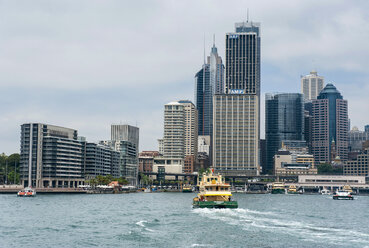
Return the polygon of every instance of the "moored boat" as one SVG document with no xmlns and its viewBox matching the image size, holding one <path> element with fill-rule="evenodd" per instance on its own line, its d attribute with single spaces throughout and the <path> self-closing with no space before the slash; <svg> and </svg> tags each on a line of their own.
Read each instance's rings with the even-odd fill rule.
<svg viewBox="0 0 369 248">
<path fill-rule="evenodd" d="M 193 199 L 193 207 L 196 208 L 238 208 L 238 204 L 237 201 L 232 200 L 232 194 L 230 190 L 230 186 L 221 175 L 214 175 L 213 171 L 208 174 L 204 173 L 201 179 L 198 184 L 199 190 L 198 196 Z"/>
<path fill-rule="evenodd" d="M 296 185 L 292 184 L 291 184 L 288 189 L 287 192 L 289 194 L 298 194 L 297 188 Z"/>
<path fill-rule="evenodd" d="M 17 193 L 17 196 L 24 197 L 31 197 L 36 196 L 36 191 L 29 187 L 27 187 L 21 190 Z"/>
<path fill-rule="evenodd" d="M 331 194 L 330 190 L 323 188 L 325 189 L 323 189 L 319 192 L 323 195 L 331 195 Z"/>
<path fill-rule="evenodd" d="M 338 192 L 337 190 L 333 196 L 333 199 L 336 200 L 352 200 L 354 199 L 350 192 L 343 190 L 338 190 Z"/>
<path fill-rule="evenodd" d="M 274 194 L 285 194 L 286 190 L 285 192 L 285 184 L 282 182 L 274 182 L 272 185 L 272 189 L 271 193 Z"/>
</svg>

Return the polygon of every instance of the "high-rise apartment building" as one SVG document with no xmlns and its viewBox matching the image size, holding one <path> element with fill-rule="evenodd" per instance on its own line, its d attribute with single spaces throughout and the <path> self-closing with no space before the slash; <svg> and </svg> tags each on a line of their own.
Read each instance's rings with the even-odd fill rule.
<svg viewBox="0 0 369 248">
<path fill-rule="evenodd" d="M 197 157 L 198 117 L 198 113 L 196 107 L 191 101 L 181 100 L 182 101 L 172 102 L 165 105 L 164 120 L 164 156 L 168 158 L 179 158 L 185 160 L 184 172 L 189 173 L 193 172 L 195 161 L 196 163 Z"/>
<path fill-rule="evenodd" d="M 342 161 L 346 161 L 348 153 L 348 113 L 347 102 L 333 84 L 327 84 L 325 88 L 320 93 L 316 100 L 313 100 L 312 105 L 312 151 L 317 162 L 329 162 L 335 159 L 334 157 L 339 156 Z"/>
<path fill-rule="evenodd" d="M 83 143 L 77 140 L 77 131 L 73 129 L 38 123 L 28 123 L 21 126 L 21 138 L 20 161 L 20 173 L 21 183 L 25 186 L 40 187 L 76 187 L 84 183 L 84 177 L 83 173 L 84 167 Z"/>
<path fill-rule="evenodd" d="M 213 137 L 213 167 L 218 171 L 226 175 L 258 175 L 260 170 L 259 158 L 260 106 L 260 23 L 249 22 L 235 23 L 235 32 L 226 34 L 226 71 L 225 94 L 216 94 L 213 99 L 214 104 Z"/>
<path fill-rule="evenodd" d="M 265 107 L 265 115 L 266 117 L 265 122 L 266 126 L 265 130 L 266 134 L 266 164 L 265 169 L 263 166 L 263 173 L 273 174 L 274 168 L 274 156 L 282 146 L 282 141 L 287 140 L 295 140 L 304 141 L 304 102 L 303 95 L 298 93 L 281 93 L 279 94 L 266 94 Z"/>
<path fill-rule="evenodd" d="M 311 71 L 309 75 L 303 76 L 301 78 L 302 92 L 304 95 L 304 99 L 307 100 L 315 100 L 323 88 L 324 86 L 324 77 L 320 76 L 319 77 L 317 73 L 315 70 Z"/>
</svg>

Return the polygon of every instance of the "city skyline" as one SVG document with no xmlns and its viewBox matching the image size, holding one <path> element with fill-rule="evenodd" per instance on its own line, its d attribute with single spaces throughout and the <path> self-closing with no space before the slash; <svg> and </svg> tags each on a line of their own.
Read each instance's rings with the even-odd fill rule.
<svg viewBox="0 0 369 248">
<path fill-rule="evenodd" d="M 2 67 L 0 75 L 0 89 L 3 94 L 0 103 L 2 114 L 0 118 L 0 152 L 10 153 L 19 152 L 19 133 L 21 123 L 40 122 L 63 126 L 79 130 L 80 134 L 92 141 L 109 139 L 110 124 L 122 122 L 138 126 L 141 133 L 140 150 L 157 150 L 157 139 L 163 136 L 163 106 L 166 102 L 182 99 L 193 100 L 194 74 L 203 63 L 203 37 L 205 32 L 206 55 L 210 52 L 213 34 L 215 33 L 219 56 L 225 58 L 224 35 L 233 28 L 234 23 L 246 19 L 246 11 L 233 8 L 222 2 L 210 6 L 210 11 L 214 16 L 209 15 L 207 20 L 202 19 L 202 11 L 208 7 L 204 2 L 200 4 L 198 10 L 193 10 L 181 2 L 173 6 L 168 2 L 159 3 L 146 3 L 152 7 L 143 11 L 135 5 L 130 6 L 117 4 L 117 10 L 123 11 L 126 7 L 135 14 L 126 17 L 112 7 L 99 8 L 98 2 L 88 8 L 91 13 L 99 12 L 96 22 L 88 23 L 90 16 L 82 11 L 84 4 L 52 3 L 47 6 L 31 4 L 20 10 L 12 3 L 5 3 L 1 11 L 8 24 L 0 24 L 3 31 L 2 46 Z M 368 4 L 364 2 L 349 6 L 343 2 L 325 2 L 312 6 L 306 1 L 297 4 L 280 1 L 266 6 L 250 5 L 251 19 L 262 23 L 261 96 L 266 92 L 301 92 L 300 75 L 305 75 L 315 68 L 325 79 L 325 83 L 333 82 L 348 101 L 349 115 L 352 127 L 357 125 L 361 131 L 369 121 L 369 117 L 359 114 L 365 106 L 369 106 L 369 101 L 366 97 L 369 88 L 366 57 L 369 49 L 365 49 L 369 17 L 365 10 Z M 141 36 L 135 29 L 149 31 L 146 26 L 150 26 L 151 46 L 144 47 L 143 42 L 133 43 L 127 38 Z M 324 21 L 320 17 L 306 22 L 307 10 L 318 10 L 311 15 L 318 15 L 329 10 Z M 264 138 L 264 99 L 261 98 L 261 138 Z M 88 25 L 96 25 L 104 35 L 98 35 L 88 29 Z M 282 3 L 287 7 L 274 14 L 273 7 Z M 150 25 L 153 20 L 162 13 L 163 8 L 169 11 Z M 149 76 L 138 77 L 140 70 L 147 70 Z M 350 37 L 342 37 L 342 32 L 350 31 Z M 165 24 L 166 19 L 176 20 L 174 24 Z M 46 15 L 50 9 L 55 10 L 52 16 Z M 125 18 L 135 18 L 129 24 Z M 33 30 L 30 35 L 23 30 Z M 113 18 L 105 18 L 109 12 Z M 283 14 L 283 21 L 277 18 Z M 133 47 L 132 54 L 127 47 Z M 48 18 L 48 22 L 43 22 L 44 18 Z M 143 19 L 145 13 L 150 15 Z"/>
</svg>

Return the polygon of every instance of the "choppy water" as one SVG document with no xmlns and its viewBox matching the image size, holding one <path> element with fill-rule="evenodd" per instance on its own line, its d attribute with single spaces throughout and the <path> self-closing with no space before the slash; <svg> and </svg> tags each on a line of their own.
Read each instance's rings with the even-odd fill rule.
<svg viewBox="0 0 369 248">
<path fill-rule="evenodd" d="M 313 195 L 256 195 L 234 194 L 239 203 L 239 209 L 191 209 L 193 194 L 173 193 L 138 193 L 136 194 L 104 195 L 39 195 L 34 198 L 18 198 L 14 195 L 0 195 L 0 247 L 177 247 L 369 247 L 369 197 L 359 196 L 353 201 L 333 201 L 331 196 Z"/>
</svg>

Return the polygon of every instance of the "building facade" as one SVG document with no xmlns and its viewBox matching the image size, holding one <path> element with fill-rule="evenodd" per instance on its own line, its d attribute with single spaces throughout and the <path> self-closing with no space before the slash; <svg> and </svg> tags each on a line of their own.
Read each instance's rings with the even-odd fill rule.
<svg viewBox="0 0 369 248">
<path fill-rule="evenodd" d="M 213 166 L 215 170 L 227 175 L 258 175 L 260 171 L 259 156 L 260 110 L 260 23 L 250 22 L 235 23 L 235 32 L 226 33 L 226 67 L 225 94 L 215 94 L 213 100 L 214 105 L 213 116 Z"/>
<path fill-rule="evenodd" d="M 333 84 L 327 84 L 325 88 L 320 93 L 316 100 L 313 100 L 312 107 L 312 151 L 317 162 L 330 162 L 335 159 L 331 156 L 338 156 L 342 161 L 346 161 L 348 156 L 348 111 L 347 102 Z"/>
<path fill-rule="evenodd" d="M 114 141 L 128 141 L 134 144 L 138 149 L 139 145 L 139 128 L 137 127 L 125 124 L 114 124 L 112 125 L 111 126 L 111 140 Z"/>
<path fill-rule="evenodd" d="M 160 156 L 160 153 L 157 151 L 144 151 L 139 153 L 139 172 L 144 172 L 142 173 L 148 172 L 152 172 L 153 170 L 154 158 Z"/>
<path fill-rule="evenodd" d="M 215 170 L 225 175 L 258 175 L 260 169 L 259 164 L 259 130 L 258 132 L 259 122 L 258 109 L 259 99 L 257 95 L 237 94 L 222 94 L 214 96 L 214 127 L 213 166 Z"/>
<path fill-rule="evenodd" d="M 304 121 L 304 102 L 303 95 L 298 93 L 282 93 L 278 94 L 266 94 L 265 107 L 265 120 L 266 128 L 265 126 L 266 138 L 266 165 L 263 169 L 263 173 L 268 174 L 272 174 L 274 170 L 274 156 L 278 150 L 282 147 L 282 141 L 287 140 L 291 140 L 304 141 L 304 130 L 305 126 Z"/>
<path fill-rule="evenodd" d="M 344 175 L 360 176 L 364 176 L 369 177 L 369 150 L 367 147 L 361 154 L 357 155 L 356 159 L 348 161 L 344 163 L 343 171 Z"/>
<path fill-rule="evenodd" d="M 324 77 L 320 76 L 319 77 L 317 73 L 314 69 L 309 75 L 303 76 L 301 77 L 302 93 L 304 95 L 304 99 L 307 100 L 315 100 L 323 88 L 324 86 Z"/>
<path fill-rule="evenodd" d="M 83 148 L 83 144 L 77 140 L 77 131 L 73 129 L 44 124 L 38 123 L 26 123 L 21 126 L 21 138 L 20 161 L 20 178 L 23 186 L 30 186 L 39 188 L 48 187 L 76 187 L 84 183 L 84 176 L 83 172 L 84 168 Z"/>
<path fill-rule="evenodd" d="M 101 144 L 91 143 L 85 143 L 85 175 L 86 179 L 90 179 L 94 178 L 99 175 L 105 176 L 107 175 L 111 175 L 116 178 L 121 176 L 120 173 L 120 153 L 114 150 L 110 147 Z"/>
</svg>

